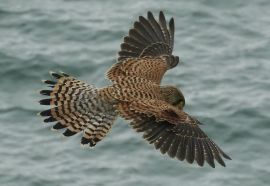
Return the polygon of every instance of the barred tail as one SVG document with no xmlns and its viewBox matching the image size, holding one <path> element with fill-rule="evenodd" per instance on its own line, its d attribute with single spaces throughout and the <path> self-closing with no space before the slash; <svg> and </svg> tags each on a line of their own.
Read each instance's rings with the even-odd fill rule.
<svg viewBox="0 0 270 186">
<path fill-rule="evenodd" d="M 99 94 L 99 89 L 98 89 L 64 73 L 49 72 L 56 81 L 46 80 L 42 81 L 46 84 L 52 89 L 48 90 L 41 90 L 40 94 L 47 96 L 50 98 L 40 100 L 40 105 L 50 105 L 50 109 L 40 112 L 39 115 L 47 118 L 43 120 L 45 123 L 50 122 L 56 122 L 52 127 L 53 130 L 58 130 L 65 129 L 63 133 L 64 136 L 71 136 L 82 131 L 83 131 L 83 135 L 81 139 L 81 144 L 84 145 L 95 146 L 97 142 L 103 139 L 109 131 L 113 124 L 116 117 L 116 113 L 112 105 L 105 101 Z"/>
</svg>

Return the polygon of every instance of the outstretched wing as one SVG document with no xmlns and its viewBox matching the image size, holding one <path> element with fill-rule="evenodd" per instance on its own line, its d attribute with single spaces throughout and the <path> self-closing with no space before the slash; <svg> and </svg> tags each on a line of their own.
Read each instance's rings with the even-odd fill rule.
<svg viewBox="0 0 270 186">
<path fill-rule="evenodd" d="M 179 60 L 179 56 L 173 56 L 172 54 L 174 42 L 174 22 L 173 18 L 170 19 L 168 27 L 163 12 L 160 12 L 158 21 L 156 20 L 151 12 L 148 12 L 147 18 L 140 16 L 139 20 L 134 23 L 134 27 L 130 30 L 128 36 L 124 37 L 124 41 L 121 45 L 121 49 L 119 52 L 119 56 L 118 60 L 119 62 L 112 66 L 110 70 L 108 71 L 107 76 L 110 80 L 114 81 L 118 77 L 134 76 L 144 78 L 159 84 L 163 76 L 167 70 L 173 68 L 178 64 Z"/>
<path fill-rule="evenodd" d="M 170 19 L 168 27 L 163 12 L 159 12 L 159 21 L 156 20 L 151 12 L 148 12 L 147 18 L 140 16 L 138 21 L 135 22 L 133 28 L 129 30 L 129 36 L 124 37 L 124 41 L 121 45 L 121 49 L 119 52 L 119 56 L 118 60 L 119 62 L 112 66 L 110 70 L 108 71 L 107 76 L 110 80 L 114 81 L 119 77 L 135 76 L 147 79 L 155 83 L 159 84 L 163 76 L 167 70 L 173 68 L 178 64 L 179 60 L 179 56 L 173 56 L 172 54 L 174 42 L 174 22 L 173 18 Z"/>
<path fill-rule="evenodd" d="M 120 115 L 126 119 L 132 120 L 131 126 L 138 132 L 144 132 L 143 136 L 150 144 L 154 144 L 156 149 L 160 150 L 162 154 L 166 153 L 173 158 L 177 157 L 178 159 L 182 161 L 186 159 L 188 163 L 193 163 L 195 159 L 199 166 L 203 166 L 205 161 L 212 167 L 215 167 L 214 159 L 223 166 L 226 166 L 222 158 L 230 159 L 230 157 L 223 152 L 199 127 L 199 121 L 185 113 L 162 101 L 154 100 L 145 100 L 143 101 L 139 101 L 127 103 L 120 103 L 117 108 Z"/>
<path fill-rule="evenodd" d="M 175 29 L 174 24 L 174 19 L 172 18 L 170 19 L 168 27 L 166 21 L 165 17 L 162 10 L 159 15 L 159 21 L 156 20 L 151 12 L 148 12 L 147 17 L 139 16 L 139 20 L 134 23 L 134 27 L 129 30 L 129 36 L 124 37 L 124 41 L 121 45 L 121 49 L 119 52 L 119 61 L 126 58 L 132 58 L 148 56 L 157 57 L 157 56 L 168 55 L 168 56 L 172 55 L 173 48 L 174 42 L 174 33 Z"/>
</svg>

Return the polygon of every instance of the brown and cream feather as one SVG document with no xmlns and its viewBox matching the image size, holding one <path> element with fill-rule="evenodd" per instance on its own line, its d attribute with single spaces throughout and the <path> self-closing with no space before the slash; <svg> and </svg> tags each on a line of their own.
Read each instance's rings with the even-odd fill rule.
<svg viewBox="0 0 270 186">
<path fill-rule="evenodd" d="M 54 79 L 44 81 L 50 88 L 39 92 L 50 97 L 39 102 L 43 105 L 49 105 L 50 109 L 40 112 L 41 116 L 46 117 L 43 122 L 55 122 L 51 128 L 55 130 L 64 130 L 62 135 L 69 136 L 82 132 L 81 144 L 84 145 L 94 146 L 106 136 L 110 130 L 117 117 L 120 116 L 125 119 L 131 121 L 130 125 L 138 132 L 142 132 L 145 139 L 163 154 L 167 153 L 170 157 L 191 163 L 195 161 L 202 167 L 206 161 L 211 167 L 215 167 L 215 160 L 224 167 L 225 165 L 223 158 L 230 159 L 199 127 L 200 122 L 182 110 L 185 105 L 185 100 L 184 96 L 180 90 L 173 86 L 168 86 L 161 85 L 162 79 L 167 70 L 175 67 L 179 62 L 179 57 L 172 54 L 174 42 L 174 34 L 175 30 L 173 17 L 171 18 L 168 25 L 163 12 L 160 12 L 158 21 L 156 20 L 151 12 L 148 12 L 147 17 L 140 16 L 138 21 L 136 21 L 121 45 L 118 62 L 109 69 L 106 75 L 112 84 L 106 87 L 98 88 L 87 84 L 75 78 L 64 73 L 51 73 Z"/>
</svg>

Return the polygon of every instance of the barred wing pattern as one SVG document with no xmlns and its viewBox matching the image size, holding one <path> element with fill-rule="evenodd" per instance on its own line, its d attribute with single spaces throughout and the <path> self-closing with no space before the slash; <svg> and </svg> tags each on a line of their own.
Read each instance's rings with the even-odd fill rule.
<svg viewBox="0 0 270 186">
<path fill-rule="evenodd" d="M 130 77 L 117 77 L 113 85 L 106 87 L 100 90 L 100 93 L 104 95 L 103 97 L 110 97 L 110 99 L 115 99 L 119 101 L 133 101 L 136 99 L 162 99 L 162 95 L 160 93 L 160 86 L 149 81 L 143 78 L 132 76 Z"/>
<path fill-rule="evenodd" d="M 116 81 L 120 78 L 129 77 L 134 77 L 134 78 L 138 77 L 143 78 L 153 83 L 160 84 L 161 80 L 162 80 L 163 76 L 167 70 L 169 65 L 165 57 L 144 57 L 142 58 L 126 58 L 112 66 L 107 73 L 107 78 L 113 82 L 118 82 Z"/>
<path fill-rule="evenodd" d="M 214 159 L 223 166 L 226 166 L 222 158 L 232 159 L 227 155 L 198 127 L 199 121 L 182 111 L 176 109 L 169 105 L 167 105 L 161 101 L 155 100 L 145 100 L 143 101 L 138 101 L 130 103 L 120 103 L 117 107 L 119 114 L 124 118 L 132 121 L 131 126 L 138 132 L 144 132 L 143 138 L 147 140 L 150 144 L 154 144 L 156 149 L 160 150 L 162 154 L 166 153 L 173 158 L 177 157 L 181 161 L 185 160 L 190 163 L 193 163 L 195 159 L 199 166 L 203 166 L 205 161 L 212 167 L 215 167 Z"/>
</svg>

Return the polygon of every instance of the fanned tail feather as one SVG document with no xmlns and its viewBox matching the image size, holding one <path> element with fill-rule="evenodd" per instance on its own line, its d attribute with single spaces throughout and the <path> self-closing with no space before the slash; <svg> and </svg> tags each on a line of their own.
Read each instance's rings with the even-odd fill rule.
<svg viewBox="0 0 270 186">
<path fill-rule="evenodd" d="M 99 89 L 98 89 L 64 73 L 49 72 L 56 81 L 48 80 L 44 80 L 43 83 L 47 84 L 50 89 L 40 91 L 41 95 L 49 96 L 49 98 L 43 99 L 38 102 L 42 105 L 49 105 L 50 109 L 40 112 L 39 115 L 47 118 L 43 119 L 45 123 L 52 122 L 57 122 L 52 126 L 52 130 L 57 130 L 66 129 L 63 133 L 64 136 L 72 136 L 79 132 L 83 131 L 83 135 L 81 141 L 81 145 L 86 145 L 95 146 L 97 142 L 103 139 L 109 131 L 116 117 L 116 114 L 112 105 L 106 102 L 99 94 Z"/>
</svg>

